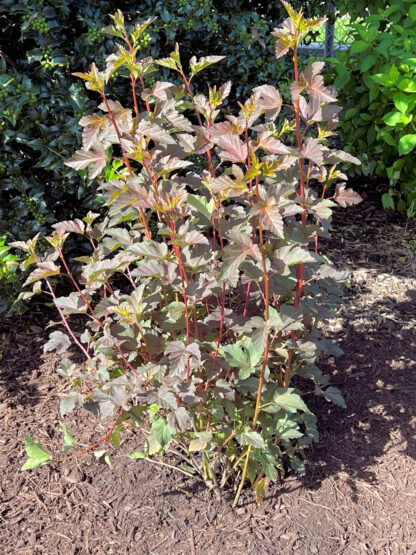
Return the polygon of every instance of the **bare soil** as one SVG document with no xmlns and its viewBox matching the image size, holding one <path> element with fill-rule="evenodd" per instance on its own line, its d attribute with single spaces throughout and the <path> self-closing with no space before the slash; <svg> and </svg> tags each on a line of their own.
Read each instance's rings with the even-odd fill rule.
<svg viewBox="0 0 416 555">
<path fill-rule="evenodd" d="M 351 286 L 346 292 L 346 303 L 325 331 L 327 335 L 336 338 L 345 353 L 341 358 L 322 361 L 321 365 L 332 377 L 332 383 L 341 389 L 347 401 L 346 411 L 317 398 L 310 400 L 319 419 L 321 440 L 308 454 L 306 478 L 289 477 L 283 482 L 269 487 L 263 507 L 257 507 L 250 491 L 245 492 L 236 511 L 230 508 L 231 497 L 219 501 L 186 476 L 144 461 L 131 461 L 122 454 L 133 451 L 138 442 L 134 431 L 128 433 L 120 454 L 116 452 L 114 473 L 91 454 L 70 461 L 23 473 L 19 471 L 25 458 L 23 435 L 27 432 L 56 453 L 61 449 L 62 437 L 58 427 L 60 398 L 64 395 L 64 380 L 54 373 L 60 357 L 43 353 L 42 346 L 46 338 L 44 309 L 36 306 L 24 317 L 0 321 L 0 473 L 0 552 L 6 554 L 172 554 L 337 554 L 416 554 L 416 241 L 416 224 L 407 224 L 396 215 L 380 211 L 376 202 L 368 199 L 359 206 L 336 214 L 333 239 L 324 243 L 325 250 L 351 271 Z M 104 436 L 110 424 L 71 413 L 64 421 L 80 444 L 88 445 Z"/>
</svg>

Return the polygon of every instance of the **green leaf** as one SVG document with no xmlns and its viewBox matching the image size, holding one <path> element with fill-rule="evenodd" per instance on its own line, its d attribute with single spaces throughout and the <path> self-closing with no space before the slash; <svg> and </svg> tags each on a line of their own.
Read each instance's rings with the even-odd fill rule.
<svg viewBox="0 0 416 555">
<path fill-rule="evenodd" d="M 155 60 L 155 63 L 162 66 L 175 70 L 179 70 L 178 69 L 176 62 L 171 58 L 162 58 L 164 59 Z"/>
<path fill-rule="evenodd" d="M 156 17 L 153 17 L 149 18 L 144 21 L 138 23 L 135 27 L 131 34 L 134 43 L 135 45 L 142 34 L 148 27 L 148 26 L 156 20 Z"/>
<path fill-rule="evenodd" d="M 190 61 L 191 75 L 193 76 L 207 67 L 224 59 L 226 56 L 211 56 L 201 57 L 198 61 L 194 55 Z"/>
<path fill-rule="evenodd" d="M 140 451 L 136 451 L 132 453 L 127 456 L 131 459 L 143 459 L 147 458 L 145 454 L 146 453 L 144 453 Z"/>
<path fill-rule="evenodd" d="M 351 53 L 358 53 L 362 52 L 368 48 L 368 43 L 362 40 L 360 40 L 353 43 L 353 45 L 351 47 Z"/>
<path fill-rule="evenodd" d="M 195 439 L 192 439 L 189 445 L 189 450 L 192 451 L 201 451 L 205 450 L 212 439 L 212 435 L 213 436 L 212 432 L 198 432 Z"/>
<path fill-rule="evenodd" d="M 391 193 L 390 192 L 388 193 L 384 193 L 382 196 L 382 200 L 383 208 L 387 209 L 388 208 L 395 210 L 395 205 L 393 197 Z"/>
<path fill-rule="evenodd" d="M 412 21 L 416 21 L 416 5 L 412 5 L 414 6 L 411 6 L 409 11 L 409 15 L 412 20 Z"/>
<path fill-rule="evenodd" d="M 158 442 L 162 449 L 168 446 L 175 432 L 175 430 L 169 426 L 163 418 L 158 418 L 152 423 L 151 432 L 156 440 Z"/>
<path fill-rule="evenodd" d="M 408 110 L 409 105 L 410 103 L 411 97 L 402 92 L 396 92 L 393 96 L 393 100 L 396 107 L 401 113 L 405 114 Z"/>
<path fill-rule="evenodd" d="M 242 445 L 250 445 L 255 448 L 262 449 L 266 448 L 264 441 L 261 435 L 257 432 L 249 429 L 250 428 L 246 428 L 243 432 L 238 433 L 236 436 L 237 441 Z"/>
<path fill-rule="evenodd" d="M 64 435 L 64 440 L 63 453 L 66 454 L 71 448 L 77 444 L 76 440 L 73 437 L 70 433 L 67 427 L 61 422 L 59 423 Z"/>
<path fill-rule="evenodd" d="M 377 57 L 373 54 L 371 54 L 367 56 L 361 61 L 360 69 L 363 73 L 367 71 L 373 67 L 377 60 Z"/>
<path fill-rule="evenodd" d="M 305 412 L 310 412 L 308 408 L 302 399 L 298 394 L 294 393 L 294 388 L 278 388 L 278 389 L 273 398 L 273 402 L 290 413 L 294 413 L 298 410 Z"/>
<path fill-rule="evenodd" d="M 352 118 L 357 114 L 357 109 L 355 108 L 351 108 L 346 111 L 344 116 L 343 119 L 345 121 L 347 121 Z"/>
<path fill-rule="evenodd" d="M 266 481 L 264 477 L 258 481 L 255 485 L 256 501 L 258 506 L 262 506 L 266 490 Z"/>
<path fill-rule="evenodd" d="M 397 111 L 395 112 L 390 112 L 386 114 L 383 118 L 383 121 L 388 125 L 392 127 L 397 126 L 395 125 L 402 124 L 407 125 L 411 120 L 411 116 L 406 116 L 402 113 Z"/>
<path fill-rule="evenodd" d="M 29 436 L 25 434 L 25 449 L 27 454 L 29 458 L 28 459 L 21 469 L 23 471 L 30 469 L 35 469 L 46 463 L 52 459 L 52 456 L 42 447 L 40 443 L 35 441 Z"/>
<path fill-rule="evenodd" d="M 401 137 L 398 147 L 400 156 L 401 155 L 405 155 L 409 153 L 415 148 L 416 144 L 416 134 L 408 134 Z"/>
<path fill-rule="evenodd" d="M 231 366 L 239 368 L 239 378 L 243 380 L 248 378 L 255 370 L 255 368 L 262 358 L 262 353 L 257 350 L 251 340 L 243 342 L 241 346 L 235 344 L 231 345 L 227 345 L 223 347 L 225 358 Z"/>
<path fill-rule="evenodd" d="M 324 396 L 327 401 L 332 402 L 337 405 L 342 407 L 343 408 L 347 408 L 346 404 L 341 392 L 338 388 L 331 386 L 324 390 Z"/>
<path fill-rule="evenodd" d="M 193 207 L 206 218 L 210 225 L 211 223 L 211 219 L 215 206 L 214 200 L 212 199 L 209 200 L 205 197 L 197 195 L 189 194 L 187 198 L 187 203 Z"/>
<path fill-rule="evenodd" d="M 400 75 L 398 70 L 394 63 L 390 69 L 389 74 L 389 78 L 390 80 L 393 84 L 396 83 Z"/>
<path fill-rule="evenodd" d="M 278 473 L 275 465 L 276 463 L 275 458 L 270 452 L 257 451 L 254 455 L 255 459 L 260 462 L 264 471 L 266 475 L 272 482 L 276 481 L 278 477 Z"/>
<path fill-rule="evenodd" d="M 391 86 L 394 84 L 390 79 L 389 75 L 388 75 L 380 73 L 370 76 L 377 84 L 378 84 L 386 86 Z"/>
<path fill-rule="evenodd" d="M 407 78 L 403 78 L 398 84 L 398 88 L 402 90 L 402 91 L 409 92 L 413 93 L 416 92 L 416 80 Z"/>
<path fill-rule="evenodd" d="M 106 450 L 100 450 L 94 452 L 94 456 L 98 459 L 102 459 L 100 460 L 103 461 L 108 465 L 111 470 L 114 470 L 114 466 L 110 453 Z"/>
</svg>

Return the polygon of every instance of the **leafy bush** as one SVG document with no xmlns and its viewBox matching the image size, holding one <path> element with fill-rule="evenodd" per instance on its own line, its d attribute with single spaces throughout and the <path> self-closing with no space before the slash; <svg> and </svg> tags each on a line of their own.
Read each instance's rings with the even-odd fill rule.
<svg viewBox="0 0 416 555">
<path fill-rule="evenodd" d="M 416 32 L 414 28 L 416 19 L 416 1 L 396 0 L 390 5 L 352 26 L 354 30 L 354 41 L 349 51 L 339 52 L 333 61 L 335 78 L 334 84 L 340 91 L 340 99 L 346 105 L 341 127 L 343 140 L 350 148 L 359 152 L 362 163 L 361 170 L 365 175 L 389 176 L 390 190 L 382 196 L 384 207 L 396 208 L 412 218 L 416 213 L 416 169 L 413 162 L 416 137 L 413 118 L 416 105 Z"/>
<path fill-rule="evenodd" d="M 316 322 L 328 317 L 341 298 L 340 284 L 348 274 L 335 268 L 318 251 L 318 237 L 328 233 L 333 206 L 359 203 L 360 197 L 345 185 L 346 176 L 336 169 L 337 162 L 358 162 L 356 158 L 328 146 L 338 120 L 335 92 L 325 88 L 321 74 L 324 63 L 316 62 L 299 73 L 297 48 L 309 32 L 320 28 L 325 19 L 306 19 L 284 2 L 290 17 L 273 34 L 277 37 L 276 54 L 278 59 L 292 49 L 295 79 L 292 86 L 293 105 L 283 105 L 279 90 L 270 84 L 256 87 L 235 116 L 221 109 L 232 88 L 230 82 L 208 88 L 208 96 L 193 93 L 193 79 L 205 68 L 222 60 L 222 56 L 192 57 L 186 72 L 178 45 L 168 58 L 138 60 L 138 45 L 151 20 L 139 23 L 127 31 L 122 13 L 118 10 L 106 32 L 119 37 L 119 50 L 109 56 L 103 73 L 93 64 L 89 72 L 78 74 L 101 99 L 100 111 L 82 118 L 83 147 L 65 163 L 71 168 L 88 171 L 91 179 L 99 179 L 109 212 L 103 220 L 91 211 L 85 218 L 54 224 L 55 231 L 46 238 L 52 249 L 41 256 L 37 252 L 38 238 L 13 245 L 29 254 L 23 268 L 36 265 L 27 280 L 25 297 L 43 292 L 54 302 L 66 331 L 52 331 L 44 350 L 62 353 L 75 344 L 87 360 L 82 367 L 65 358 L 59 371 L 74 389 L 61 403 L 62 416 L 80 406 L 104 418 L 118 416 L 103 440 L 71 457 L 110 441 L 117 446 L 126 419 L 140 426 L 148 416 L 152 426 L 143 447 L 129 456 L 170 465 L 152 456 L 169 452 L 180 459 L 176 470 L 200 479 L 218 494 L 229 484 L 237 489 L 235 505 L 247 477 L 255 488 L 258 502 L 263 499 L 266 477 L 274 482 L 287 466 L 302 473 L 302 451 L 319 438 L 315 419 L 297 386 L 306 378 L 314 383 L 314 393 L 345 407 L 341 394 L 315 364 L 323 353 L 336 354 L 340 350 L 320 335 Z M 107 84 L 114 71 L 128 69 L 133 110 L 106 96 Z M 80 235 L 90 241 L 90 254 L 76 258 L 80 271 L 70 270 L 62 251 L 69 234 Z M 183 79 L 181 87 L 161 80 L 138 92 L 138 85 L 158 64 Z M 26 437 L 28 460 L 23 468 L 34 468 L 53 459 L 41 445 Z M 61 274 L 73 282 L 74 290 L 68 297 L 57 297 L 54 287 Z M 81 336 L 71 328 L 71 315 L 85 315 L 87 324 Z M 75 440 L 64 426 L 65 453 L 75 445 Z M 112 465 L 108 448 L 96 453 Z"/>
</svg>

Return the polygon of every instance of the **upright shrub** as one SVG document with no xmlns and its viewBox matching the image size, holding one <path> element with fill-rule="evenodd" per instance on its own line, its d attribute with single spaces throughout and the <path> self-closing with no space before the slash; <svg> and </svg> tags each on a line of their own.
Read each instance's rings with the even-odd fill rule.
<svg viewBox="0 0 416 555">
<path fill-rule="evenodd" d="M 328 318 L 339 301 L 346 273 L 335 269 L 318 250 L 318 237 L 328 233 L 333 206 L 358 203 L 361 197 L 345 186 L 345 175 L 336 169 L 338 162 L 359 162 L 354 157 L 329 147 L 328 139 L 334 134 L 338 111 L 335 92 L 325 87 L 321 73 L 324 63 L 316 62 L 300 72 L 297 49 L 309 32 L 318 29 L 326 19 L 307 19 L 284 1 L 289 17 L 274 32 L 278 59 L 292 50 L 295 79 L 291 87 L 293 104 L 283 105 L 278 89 L 271 85 L 257 86 L 246 102 L 239 102 L 239 114 L 221 116 L 222 106 L 232 87 L 229 81 L 217 88 L 208 85 L 208 94 L 193 95 L 193 78 L 208 66 L 222 61 L 222 56 L 192 57 L 186 70 L 178 44 L 168 58 L 139 60 L 137 46 L 151 19 L 126 30 L 123 14 L 118 10 L 106 32 L 118 37 L 119 49 L 108 57 L 104 72 L 93 63 L 90 72 L 78 74 L 101 99 L 100 111 L 82 118 L 83 147 L 66 162 L 69 167 L 88 171 L 91 179 L 98 179 L 109 210 L 104 219 L 90 212 L 85 218 L 54 224 L 55 231 L 46 238 L 52 249 L 40 258 L 36 250 L 37 239 L 13 244 L 29 254 L 25 266 L 35 265 L 25 284 L 32 287 L 27 296 L 42 292 L 52 298 L 66 331 L 53 331 L 44 349 L 62 353 L 75 344 L 86 359 L 81 367 L 65 358 L 59 371 L 73 389 L 61 404 L 62 416 L 79 406 L 105 418 L 117 415 L 107 435 L 93 446 L 70 456 L 74 456 L 105 443 L 118 445 L 127 418 L 140 426 L 148 416 L 152 425 L 141 449 L 129 455 L 169 466 L 169 462 L 150 457 L 169 452 L 181 463 L 173 468 L 202 480 L 219 495 L 228 484 L 236 489 L 235 505 L 247 478 L 255 488 L 259 504 L 263 499 L 266 477 L 274 482 L 288 467 L 303 472 L 302 453 L 318 436 L 316 421 L 299 388 L 305 379 L 313 381 L 314 393 L 345 407 L 341 393 L 315 365 L 322 353 L 336 354 L 340 350 L 320 335 L 317 322 Z M 107 97 L 106 84 L 115 70 L 127 67 L 132 88 L 132 109 Z M 91 242 L 90 255 L 78 257 L 79 272 L 71 270 L 62 252 L 69 234 L 80 234 Z M 168 68 L 183 80 L 181 87 L 164 80 L 138 90 L 156 64 Z M 26 437 L 29 459 L 23 468 L 34 468 L 53 459 L 41 445 Z M 75 290 L 67 297 L 56 297 L 54 285 L 62 274 L 71 280 Z M 71 315 L 84 315 L 87 323 L 81 336 L 70 326 Z M 64 427 L 65 454 L 76 442 Z M 112 465 L 108 448 L 98 452 Z M 110 166 L 114 167 L 103 181 L 103 171 Z"/>
<path fill-rule="evenodd" d="M 334 85 L 340 90 L 340 98 L 345 107 L 341 128 L 342 139 L 352 150 L 360 152 L 361 172 L 365 175 L 375 175 L 388 178 L 391 187 L 383 196 L 384 207 L 395 208 L 413 218 L 416 213 L 416 169 L 413 162 L 416 137 L 414 126 L 414 118 L 416 103 L 416 0 L 396 0 L 360 22 L 353 25 L 353 42 L 349 51 L 341 51 L 333 61 Z"/>
</svg>

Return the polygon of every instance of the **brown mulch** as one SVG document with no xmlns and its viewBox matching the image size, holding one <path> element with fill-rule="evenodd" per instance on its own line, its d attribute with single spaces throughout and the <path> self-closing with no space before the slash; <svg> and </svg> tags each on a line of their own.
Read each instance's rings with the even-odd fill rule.
<svg viewBox="0 0 416 555">
<path fill-rule="evenodd" d="M 290 475 L 283 483 L 269 487 L 263 507 L 257 507 L 250 492 L 245 493 L 237 510 L 230 509 L 230 499 L 218 501 L 186 476 L 144 461 L 131 461 L 116 451 L 114 473 L 91 454 L 61 465 L 45 466 L 35 471 L 19 472 L 25 458 L 23 436 L 27 432 L 58 453 L 63 439 L 58 427 L 58 407 L 66 383 L 54 372 L 60 357 L 43 353 L 42 346 L 48 333 L 44 331 L 44 317 L 39 306 L 23 318 L 0 322 L 0 473 L 0 552 L 6 554 L 192 554 L 359 554 L 363 553 L 416 554 L 416 425 L 416 224 L 407 224 L 396 215 L 380 211 L 375 202 L 368 199 L 358 207 L 336 213 L 333 238 L 323 243 L 326 251 L 351 273 L 351 285 L 346 294 L 346 302 L 325 332 L 338 340 L 346 355 L 320 363 L 332 376 L 332 383 L 341 389 L 347 401 L 347 410 L 330 405 L 320 398 L 310 400 L 319 419 L 321 442 L 308 453 L 306 478 L 300 479 Z M 64 421 L 81 444 L 89 444 L 103 436 L 108 429 L 108 423 L 71 414 Z M 134 450 L 138 438 L 129 431 L 122 453 Z"/>
</svg>

